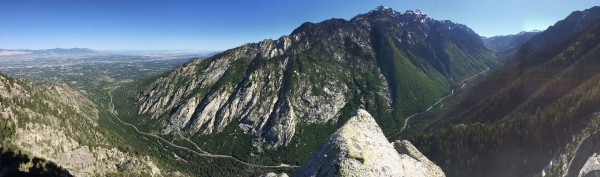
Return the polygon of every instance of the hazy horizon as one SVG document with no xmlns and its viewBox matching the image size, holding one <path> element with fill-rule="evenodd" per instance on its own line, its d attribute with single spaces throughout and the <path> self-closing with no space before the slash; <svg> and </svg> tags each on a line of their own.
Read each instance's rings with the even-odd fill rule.
<svg viewBox="0 0 600 177">
<path fill-rule="evenodd" d="M 39 48 L 35 49 L 27 48 L 0 48 L 0 50 L 16 50 L 14 51 L 21 50 L 42 50 L 63 49 L 90 49 L 99 52 L 185 52 L 204 53 L 219 52 L 223 50 L 211 50 L 191 49 L 154 49 L 156 50 L 148 49 L 149 50 L 141 49 L 116 49 L 100 50 L 92 48 L 84 47 L 55 47 L 53 48 Z"/>
<path fill-rule="evenodd" d="M 76 1 L 68 0 L 46 1 L 4 1 L 0 2 L 0 23 L 4 25 L 0 30 L 0 49 L 30 49 L 34 50 L 58 48 L 88 48 L 101 51 L 112 50 L 128 51 L 135 50 L 155 51 L 160 50 L 178 50 L 221 51 L 252 42 L 256 42 L 266 39 L 275 39 L 290 33 L 304 22 L 319 22 L 333 18 L 349 19 L 359 14 L 368 12 L 380 5 L 390 7 L 397 11 L 402 12 L 411 9 L 418 9 L 435 19 L 448 20 L 467 25 L 480 35 L 488 37 L 492 36 L 514 34 L 522 31 L 543 30 L 576 10 L 584 10 L 598 4 L 597 0 L 580 0 L 576 1 L 558 0 L 531 2 L 522 2 L 517 0 L 503 1 L 488 1 L 470 2 L 463 0 L 453 2 L 439 1 L 358 1 L 351 3 L 339 0 L 322 2 L 314 0 L 306 1 L 213 2 L 209 1 L 171 1 L 167 2 L 157 1 Z"/>
</svg>

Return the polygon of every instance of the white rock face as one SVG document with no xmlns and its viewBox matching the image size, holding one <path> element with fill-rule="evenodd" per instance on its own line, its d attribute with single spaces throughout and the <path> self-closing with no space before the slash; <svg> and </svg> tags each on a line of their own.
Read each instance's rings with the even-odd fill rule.
<svg viewBox="0 0 600 177">
<path fill-rule="evenodd" d="M 290 99 L 279 99 L 279 93 L 283 83 L 286 69 L 289 58 L 272 59 L 276 57 L 282 55 L 297 38 L 284 36 L 277 40 L 267 40 L 254 44 L 248 44 L 228 51 L 223 56 L 218 56 L 213 60 L 193 60 L 170 72 L 167 76 L 159 78 L 143 91 L 140 96 L 141 103 L 138 110 L 140 114 L 149 113 L 152 119 L 159 119 L 164 125 L 163 134 L 167 134 L 180 131 L 187 126 L 191 127 L 191 133 L 209 134 L 222 131 L 224 127 L 237 119 L 238 125 L 243 132 L 257 136 L 267 136 L 266 141 L 270 147 L 285 145 L 290 142 L 295 132 L 296 116 Z M 239 67 L 240 63 L 249 63 L 259 55 L 267 59 L 281 61 L 267 64 L 262 66 L 258 69 L 244 73 L 236 73 L 246 75 L 239 85 L 232 83 L 227 83 L 218 88 L 213 88 L 214 84 L 219 81 L 225 72 L 232 68 Z M 269 121 L 274 121 L 273 125 L 266 126 Z M 173 114 L 164 114 L 173 111 Z M 212 88 L 215 92 L 209 92 Z"/>
<path fill-rule="evenodd" d="M 64 131 L 49 126 L 32 123 L 27 123 L 25 127 L 17 129 L 16 136 L 13 143 L 22 149 L 31 153 L 36 156 L 45 158 L 52 161 L 56 162 L 75 176 L 101 176 L 110 173 L 119 173 L 117 166 L 128 167 L 125 169 L 134 174 L 148 173 L 152 176 L 161 176 L 161 172 L 158 168 L 148 156 L 142 157 L 137 157 L 131 154 L 125 153 L 115 148 L 93 147 L 79 144 L 78 142 L 66 135 Z"/>
<path fill-rule="evenodd" d="M 364 110 L 358 110 L 355 116 L 350 119 L 346 124 L 327 139 L 327 141 L 291 176 L 395 176 L 445 176 L 441 169 L 426 158 L 407 141 L 392 143 L 388 142 L 386 138 L 372 116 Z M 402 151 L 400 154 L 397 149 Z"/>
<path fill-rule="evenodd" d="M 581 170 L 580 171 L 578 177 L 599 176 L 597 175 L 600 175 L 600 155 L 595 153 L 590 157 L 588 159 Z"/>
<path fill-rule="evenodd" d="M 289 176 L 285 173 L 278 174 L 271 172 L 266 174 L 261 175 L 261 177 L 287 177 Z"/>
</svg>

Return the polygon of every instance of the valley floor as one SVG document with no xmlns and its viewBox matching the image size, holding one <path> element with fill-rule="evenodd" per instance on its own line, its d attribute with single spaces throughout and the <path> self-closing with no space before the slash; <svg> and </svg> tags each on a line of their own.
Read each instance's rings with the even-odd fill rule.
<svg viewBox="0 0 600 177">
<path fill-rule="evenodd" d="M 194 142 L 180 134 L 178 134 L 179 138 L 180 138 L 194 145 L 196 150 L 181 146 L 180 146 L 167 140 L 160 136 L 153 134 L 140 131 L 135 125 L 122 121 L 119 117 L 118 113 L 115 109 L 115 106 L 113 100 L 112 92 L 121 86 L 115 86 L 107 92 L 109 96 L 110 100 L 109 111 L 112 115 L 112 118 L 121 124 L 125 126 L 131 127 L 138 134 L 148 137 L 156 139 L 159 141 L 177 149 L 184 150 L 192 153 L 198 156 L 209 158 L 218 158 L 229 159 L 246 166 L 264 168 L 275 168 L 294 169 L 299 167 L 299 166 L 281 163 L 280 165 L 267 165 L 255 164 L 243 161 L 239 159 L 232 156 L 228 155 L 215 154 L 207 152 L 203 150 Z"/>
</svg>

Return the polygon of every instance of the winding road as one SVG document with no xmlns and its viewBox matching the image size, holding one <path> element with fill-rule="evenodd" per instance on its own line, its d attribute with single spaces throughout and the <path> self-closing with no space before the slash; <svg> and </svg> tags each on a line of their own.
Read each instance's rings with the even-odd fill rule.
<svg viewBox="0 0 600 177">
<path fill-rule="evenodd" d="M 207 152 L 202 150 L 197 144 L 186 137 L 183 136 L 183 134 L 182 136 L 180 132 L 177 132 L 177 134 L 180 138 L 185 140 L 194 145 L 197 150 L 205 154 L 211 154 Z"/>
<path fill-rule="evenodd" d="M 180 134 L 177 134 L 187 141 L 191 142 L 199 150 L 197 151 L 185 147 L 174 144 L 159 136 L 152 134 L 140 131 L 136 126 L 129 123 L 123 121 L 118 117 L 113 101 L 112 92 L 120 86 L 116 86 L 107 92 L 110 98 L 110 109 L 109 111 L 119 123 L 132 127 L 137 133 L 147 136 L 151 137 L 156 138 L 173 147 L 191 152 L 199 156 L 215 158 L 223 158 L 230 159 L 245 165 L 254 167 L 269 168 L 297 168 L 300 166 L 286 164 L 282 164 L 275 166 L 252 164 L 238 159 L 232 156 L 227 155 L 213 154 L 207 152 L 200 149 L 198 145 L 190 140 L 184 137 Z"/>
<path fill-rule="evenodd" d="M 445 99 L 453 95 L 455 91 L 455 89 L 452 89 L 451 93 L 441 98 L 436 102 L 429 107 L 424 111 L 416 113 L 407 117 L 404 121 L 404 123 L 402 127 L 399 132 L 396 133 L 387 137 L 389 139 L 400 134 L 407 128 L 409 124 L 409 120 L 415 116 L 429 111 L 435 106 Z M 467 85 L 466 84 L 465 81 L 469 80 L 485 72 L 489 71 L 489 69 L 491 68 L 487 67 L 488 68 L 478 73 L 466 78 L 461 81 L 462 84 L 460 88 L 462 88 Z"/>
</svg>

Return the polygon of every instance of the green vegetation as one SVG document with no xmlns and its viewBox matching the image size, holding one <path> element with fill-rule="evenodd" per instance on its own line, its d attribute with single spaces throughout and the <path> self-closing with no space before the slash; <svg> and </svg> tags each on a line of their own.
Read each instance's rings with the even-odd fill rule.
<svg viewBox="0 0 600 177">
<path fill-rule="evenodd" d="M 271 58 L 259 55 L 232 59 L 227 65 L 222 76 L 213 84 L 197 83 L 197 76 L 202 75 L 208 67 L 218 63 L 216 59 L 236 57 L 260 48 L 251 44 L 224 52 L 206 60 L 193 60 L 165 74 L 152 76 L 163 70 L 157 69 L 149 73 L 138 66 L 123 65 L 112 74 L 110 67 L 115 65 L 77 66 L 72 73 L 81 73 L 86 77 L 56 74 L 58 78 L 82 91 L 93 100 L 99 110 L 98 119 L 99 128 L 108 130 L 103 134 L 110 147 L 116 147 L 123 151 L 142 156 L 150 156 L 163 171 L 176 171 L 195 176 L 242 176 L 255 175 L 270 171 L 279 172 L 289 172 L 293 168 L 266 168 L 245 164 L 277 165 L 282 164 L 299 165 L 329 136 L 346 122 L 358 108 L 364 108 L 372 114 L 386 135 L 396 134 L 400 129 L 406 117 L 426 110 L 429 106 L 450 93 L 453 88 L 459 86 L 459 81 L 483 70 L 495 60 L 481 42 L 479 36 L 467 30 L 448 30 L 438 22 L 432 26 L 431 36 L 420 40 L 405 40 L 407 35 L 389 34 L 390 24 L 380 24 L 365 34 L 344 36 L 342 41 L 336 38 L 339 32 L 353 34 L 355 29 L 346 20 L 330 20 L 320 24 L 303 26 L 293 33 L 307 30 L 304 37 L 291 44 L 284 54 Z M 194 131 L 189 124 L 180 133 L 194 142 L 188 141 L 177 134 L 162 134 L 167 118 L 174 113 L 182 103 L 193 97 L 200 98 L 202 104 L 206 103 L 207 97 L 226 90 L 240 91 L 253 82 L 250 77 L 254 73 L 270 84 L 275 83 L 276 88 L 261 92 L 261 99 L 277 98 L 277 103 L 256 103 L 285 108 L 291 100 L 300 100 L 305 91 L 311 96 L 328 97 L 328 90 L 343 89 L 345 104 L 333 119 L 323 123 L 310 123 L 316 119 L 298 113 L 294 135 L 289 144 L 275 149 L 260 147 L 259 138 L 242 131 L 239 127 L 242 117 L 233 117 L 222 130 L 207 134 Z M 175 97 L 178 90 L 186 90 L 192 86 L 199 86 L 184 95 L 175 104 L 171 98 L 166 105 L 176 105 L 157 114 L 158 118 L 152 119 L 150 114 L 138 114 L 140 91 L 151 89 L 164 91 L 160 97 Z M 55 113 L 47 104 L 22 100 L 24 106 L 39 111 L 49 111 L 53 114 L 73 114 L 68 112 Z M 434 120 L 426 118 L 428 114 L 419 115 L 418 124 L 410 127 L 409 131 L 417 131 Z M 262 134 L 277 124 L 278 116 L 270 115 Z M 87 134 L 76 135 L 79 141 L 92 145 L 94 138 Z M 356 37 L 362 35 L 370 37 L 373 46 L 365 47 Z M 1 131 L 14 132 L 13 124 L 0 124 Z M 203 154 L 197 147 L 212 154 L 230 156 L 236 158 L 214 157 Z M 156 80 L 164 79 L 166 84 L 149 86 Z M 37 120 L 22 112 L 20 116 L 27 120 Z M 82 125 L 74 125 L 74 129 L 95 129 Z M 411 29 L 401 28 L 395 32 L 407 34 Z M 203 128 L 220 124 L 216 122 L 199 125 Z M 113 103 L 118 116 L 114 116 L 110 111 Z M 273 75 L 276 79 L 283 78 L 281 84 L 271 79 Z M 119 121 L 122 121 L 133 125 L 143 133 Z M 234 95 L 226 98 L 228 103 L 233 101 Z M 2 136 L 11 137 L 10 132 Z"/>
<path fill-rule="evenodd" d="M 450 94 L 452 89 L 459 86 L 460 80 L 479 72 L 494 64 L 495 59 L 476 35 L 459 33 L 442 28 L 433 38 L 414 43 L 400 42 L 398 38 L 383 32 L 386 27 L 382 25 L 371 33 L 374 51 L 370 51 L 350 37 L 345 37 L 343 41 L 330 41 L 328 34 L 334 27 L 325 25 L 305 26 L 307 35 L 291 45 L 287 53 L 271 58 L 264 56 L 243 57 L 232 59 L 221 77 L 213 84 L 207 86 L 194 81 L 207 67 L 218 63 L 216 59 L 239 56 L 240 51 L 248 52 L 246 48 L 240 48 L 229 50 L 201 62 L 191 62 L 157 78 L 137 81 L 130 84 L 125 84 L 114 92 L 115 105 L 121 119 L 138 127 L 140 131 L 155 134 L 186 148 L 196 149 L 195 144 L 204 151 L 214 154 L 229 155 L 246 162 L 268 165 L 290 164 L 299 165 L 330 135 L 345 123 L 358 108 L 364 108 L 372 114 L 386 135 L 396 134 L 403 125 L 405 118 L 413 114 L 422 112 L 441 98 Z M 183 135 L 195 143 L 188 142 L 176 135 L 160 135 L 167 117 L 171 116 L 182 103 L 193 97 L 202 99 L 201 104 L 205 104 L 209 96 L 231 89 L 234 93 L 255 82 L 250 79 L 263 79 L 273 83 L 272 76 L 283 78 L 282 83 L 276 88 L 261 92 L 261 97 L 266 100 L 277 96 L 275 107 L 284 107 L 288 102 L 302 97 L 305 92 L 313 96 L 327 96 L 325 89 L 339 89 L 344 86 L 345 104 L 333 120 L 322 124 L 307 122 L 315 118 L 299 115 L 294 135 L 289 144 L 275 149 L 260 147 L 260 137 L 243 132 L 239 127 L 242 117 L 235 117 L 222 130 L 207 134 L 201 132 L 194 132 L 189 124 L 183 130 Z M 135 101 L 140 91 L 147 88 L 155 79 L 163 79 L 165 84 L 153 86 L 160 90 L 160 97 L 172 97 L 177 90 L 186 90 L 193 83 L 199 86 L 179 99 L 180 103 L 175 103 L 175 108 L 160 112 L 157 119 L 150 119 L 150 115 L 139 115 L 136 108 L 141 105 Z M 410 127 L 410 131 L 423 128 L 434 120 L 421 116 L 418 125 Z M 277 116 L 271 115 L 262 131 L 267 131 L 277 120 Z M 323 23 L 333 23 L 335 28 L 348 22 L 333 20 Z M 217 123 L 200 125 L 204 128 L 210 126 L 216 127 Z M 194 72 L 185 71 L 186 67 L 196 67 Z M 254 74 L 264 78 L 249 78 Z M 226 101 L 231 102 L 234 98 L 230 96 Z M 247 48 L 256 47 L 248 43 Z M 314 34 L 309 30 L 320 31 Z M 471 38 L 462 40 L 465 35 Z M 235 164 L 240 162 L 224 162 Z M 217 116 L 223 113 L 217 112 Z"/>
<path fill-rule="evenodd" d="M 1 135 L 8 139 L 14 137 L 15 126 L 24 128 L 27 123 L 35 123 L 41 125 L 68 127 L 65 130 L 66 135 L 77 140 L 81 145 L 98 146 L 102 146 L 107 139 L 89 138 L 96 137 L 96 134 L 105 132 L 100 127 L 93 126 L 93 122 L 96 117 L 93 112 L 94 106 L 91 102 L 86 102 L 87 98 L 74 96 L 75 102 L 78 102 L 77 108 L 69 104 L 74 104 L 63 98 L 57 98 L 59 94 L 71 94 L 68 87 L 60 84 L 54 84 L 43 87 L 27 81 L 21 80 L 14 80 L 9 77 L 3 76 L 1 79 L 13 80 L 6 83 L 0 83 L 10 87 L 18 85 L 20 89 L 19 92 L 25 92 L 28 96 L 24 97 L 20 96 L 8 97 L 2 97 L 2 103 L 14 113 L 14 119 L 19 120 L 17 125 L 8 117 L 4 117 L 0 124 L 3 134 Z M 63 90 L 62 92 L 57 90 Z"/>
<path fill-rule="evenodd" d="M 498 70 L 487 79 L 477 85 L 457 103 L 438 117 L 440 121 L 430 126 L 426 132 L 408 138 L 425 154 L 444 168 L 447 176 L 534 176 L 547 164 L 557 151 L 571 141 L 574 136 L 581 133 L 587 127 L 598 123 L 594 119 L 598 111 L 597 107 L 600 103 L 600 71 L 598 66 L 600 53 L 600 21 L 596 21 L 593 25 L 563 41 L 533 53 L 521 52 L 506 66 Z"/>
<path fill-rule="evenodd" d="M 102 126 L 114 131 L 127 142 L 133 152 L 139 154 L 151 156 L 158 164 L 161 170 L 172 171 L 179 171 L 185 174 L 196 176 L 249 176 L 263 174 L 269 172 L 290 172 L 285 168 L 263 168 L 246 165 L 229 158 L 217 157 L 208 157 L 199 153 L 194 145 L 175 136 L 163 136 L 157 133 L 153 133 L 178 145 L 188 149 L 184 149 L 172 146 L 157 138 L 141 134 L 136 131 L 131 127 L 119 123 L 113 115 L 106 115 L 106 118 L 101 121 Z M 247 135 L 241 133 L 236 124 L 231 124 L 221 133 L 216 133 L 204 136 L 200 139 L 196 136 L 189 137 L 204 150 L 214 154 L 219 154 L 230 155 L 244 161 L 255 164 L 262 164 L 261 161 L 256 161 L 251 157 L 247 157 L 251 145 Z M 154 132 L 160 127 L 148 127 L 151 126 L 159 126 L 156 122 L 148 121 L 146 115 L 138 115 L 134 108 L 135 104 L 131 98 L 126 96 L 129 90 L 122 88 L 114 89 L 113 95 L 114 103 L 120 119 L 126 122 L 130 121 L 141 121 L 133 124 L 142 132 Z M 234 141 L 223 141 L 224 138 Z"/>
</svg>

